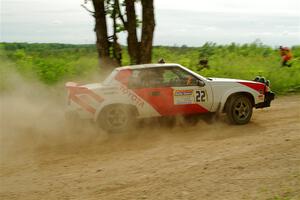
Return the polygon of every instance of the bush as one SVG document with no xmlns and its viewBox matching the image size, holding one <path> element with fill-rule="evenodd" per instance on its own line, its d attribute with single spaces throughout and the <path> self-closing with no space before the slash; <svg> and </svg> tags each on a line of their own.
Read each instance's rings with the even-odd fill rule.
<svg viewBox="0 0 300 200">
<path fill-rule="evenodd" d="M 189 47 L 185 46 L 179 47 L 174 47 L 156 46 L 153 50 L 153 62 L 155 63 L 161 58 L 170 63 L 178 63 L 191 69 L 204 76 L 213 77 L 222 77 L 252 80 L 257 75 L 264 76 L 271 81 L 272 89 L 278 93 L 285 93 L 291 91 L 296 91 L 300 89 L 300 46 L 295 46 L 291 48 L 294 55 L 293 67 L 289 68 L 280 66 L 280 58 L 278 50 L 262 44 L 258 41 L 253 43 L 240 45 L 234 43 L 227 45 L 218 45 L 214 43 L 207 43 L 200 47 Z M 99 73 L 96 49 L 94 45 L 45 44 L 9 43 L 0 43 L 0 47 L 1 65 L 4 62 L 10 62 L 14 64 L 8 66 L 13 68 L 23 76 L 29 78 L 36 78 L 47 85 L 51 85 L 63 82 L 69 80 L 85 80 L 93 74 Z M 203 69 L 198 64 L 201 58 L 208 58 L 210 69 Z M 129 65 L 129 57 L 125 47 L 123 50 L 123 65 Z"/>
</svg>

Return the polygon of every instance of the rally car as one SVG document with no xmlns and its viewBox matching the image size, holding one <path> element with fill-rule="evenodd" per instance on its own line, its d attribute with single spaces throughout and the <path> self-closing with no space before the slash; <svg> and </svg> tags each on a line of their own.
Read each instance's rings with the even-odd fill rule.
<svg viewBox="0 0 300 200">
<path fill-rule="evenodd" d="M 66 83 L 66 87 L 68 91 L 68 101 L 67 116 L 76 116 L 83 119 L 90 119 L 97 123 L 104 129 L 111 132 L 118 132 L 127 130 L 135 124 L 140 119 L 157 117 L 188 116 L 209 113 L 226 113 L 228 118 L 231 123 L 240 125 L 248 123 L 252 115 L 253 108 L 260 108 L 269 107 L 271 102 L 274 98 L 274 93 L 270 91 L 269 82 L 258 77 L 255 81 L 219 78 L 206 78 L 178 64 L 145 64 L 143 65 L 127 66 L 114 69 L 110 75 L 101 83 L 97 83 L 82 85 L 71 82 Z"/>
</svg>

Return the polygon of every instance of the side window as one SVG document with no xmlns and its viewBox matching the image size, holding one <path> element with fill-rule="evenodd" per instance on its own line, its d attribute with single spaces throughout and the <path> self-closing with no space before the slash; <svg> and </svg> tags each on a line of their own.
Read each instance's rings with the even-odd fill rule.
<svg viewBox="0 0 300 200">
<path fill-rule="evenodd" d="M 159 68 L 152 68 L 148 69 L 143 69 L 133 70 L 131 77 L 129 79 L 128 87 L 131 88 L 148 88 L 165 87 L 163 79 L 163 74 L 164 70 L 162 70 Z"/>
<path fill-rule="evenodd" d="M 143 69 L 139 69 L 133 70 L 128 82 L 128 87 L 131 88 L 148 88 L 169 87 L 175 87 L 192 86 L 197 85 L 197 78 L 185 71 L 180 68 L 176 67 L 166 67 L 164 68 L 157 68 Z"/>
<path fill-rule="evenodd" d="M 142 79 L 146 87 L 153 88 L 165 87 L 163 77 L 164 70 L 161 68 L 151 68 L 153 69 L 148 69 L 147 72 L 144 77 L 142 75 Z"/>
<path fill-rule="evenodd" d="M 128 82 L 128 88 L 139 88 L 143 87 L 140 76 L 142 72 L 142 70 L 133 70 Z"/>
<path fill-rule="evenodd" d="M 175 80 L 179 79 L 180 78 L 176 73 L 175 74 L 172 70 L 169 69 L 165 70 L 165 71 L 163 75 L 163 79 L 164 83 L 169 84 L 171 87 L 171 83 Z"/>
<path fill-rule="evenodd" d="M 169 81 L 169 85 L 172 86 L 176 87 L 191 86 L 197 86 L 197 78 L 193 76 L 193 75 L 178 67 L 173 67 L 166 70 L 166 77 L 165 81 Z"/>
</svg>

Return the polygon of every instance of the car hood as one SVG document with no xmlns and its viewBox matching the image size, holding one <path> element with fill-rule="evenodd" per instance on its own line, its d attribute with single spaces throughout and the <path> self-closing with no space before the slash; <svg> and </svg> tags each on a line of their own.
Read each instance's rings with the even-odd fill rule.
<svg viewBox="0 0 300 200">
<path fill-rule="evenodd" d="M 242 82 L 246 83 L 244 82 L 253 83 L 259 83 L 257 82 L 246 80 L 237 79 L 223 78 L 208 78 L 213 82 L 224 83 L 228 82 L 232 83 L 233 82 Z"/>
</svg>

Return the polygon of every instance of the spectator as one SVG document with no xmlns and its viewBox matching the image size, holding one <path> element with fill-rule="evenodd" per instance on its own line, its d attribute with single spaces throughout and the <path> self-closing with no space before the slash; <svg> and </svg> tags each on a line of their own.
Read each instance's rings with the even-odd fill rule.
<svg viewBox="0 0 300 200">
<path fill-rule="evenodd" d="M 199 65 L 201 66 L 200 70 L 205 69 L 203 68 L 209 69 L 208 60 L 209 59 L 202 59 L 199 61 Z"/>
<path fill-rule="evenodd" d="M 281 62 L 281 66 L 284 67 L 284 66 L 291 67 L 292 65 L 292 63 L 289 63 L 292 58 L 292 54 L 291 50 L 287 47 L 283 47 L 281 46 L 279 47 L 281 58 L 282 58 Z"/>
</svg>

